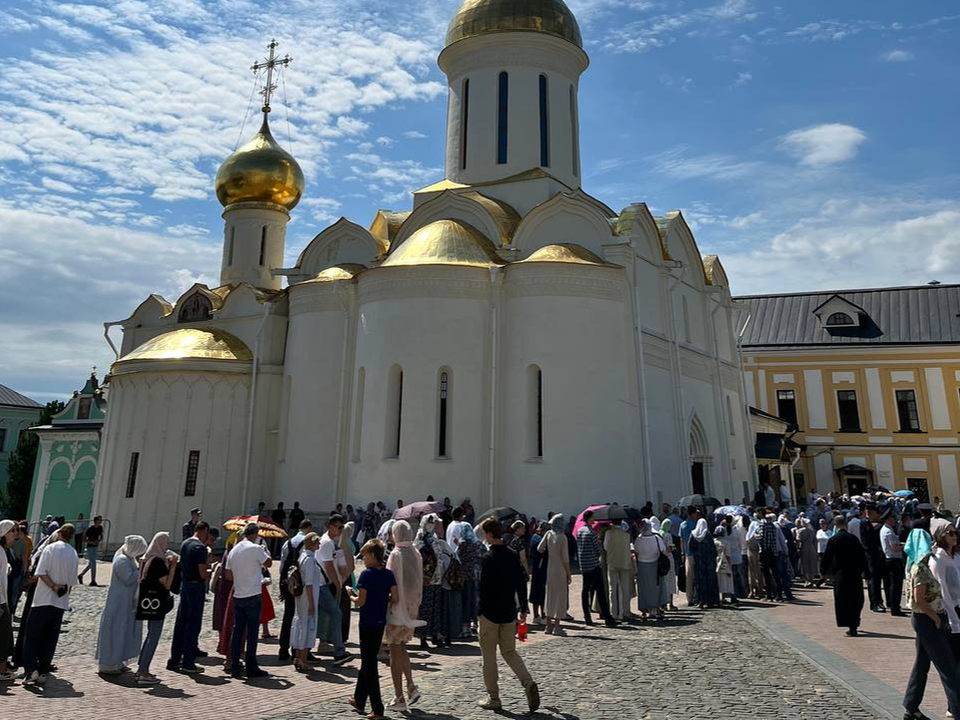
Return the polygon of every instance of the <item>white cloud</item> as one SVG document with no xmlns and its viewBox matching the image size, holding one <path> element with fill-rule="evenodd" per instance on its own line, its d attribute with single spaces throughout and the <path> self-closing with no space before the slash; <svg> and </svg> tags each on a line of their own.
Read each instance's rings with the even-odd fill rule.
<svg viewBox="0 0 960 720">
<path fill-rule="evenodd" d="M 403 133 L 403 136 L 408 139 L 424 139 L 428 137 L 427 135 L 419 131 L 412 130 Z"/>
<path fill-rule="evenodd" d="M 914 59 L 914 56 L 911 52 L 899 49 L 895 49 L 884 53 L 879 57 L 885 62 L 908 62 Z"/>
<path fill-rule="evenodd" d="M 861 130 L 853 126 L 839 123 L 828 123 L 792 131 L 782 138 L 781 145 L 789 153 L 800 160 L 801 164 L 811 166 L 821 166 L 839 163 L 849 160 L 856 156 L 860 145 L 866 140 L 866 134 Z"/>
<path fill-rule="evenodd" d="M 726 180 L 742 178 L 757 172 L 760 168 L 760 163 L 740 160 L 732 156 L 716 154 L 704 155 L 687 155 L 687 147 L 678 147 L 648 158 L 654 165 L 653 173 L 661 173 L 680 180 L 688 180 L 696 178 L 708 178 Z"/>
<path fill-rule="evenodd" d="M 734 86 L 741 86 L 746 84 L 752 81 L 753 77 L 751 73 L 747 72 L 739 72 L 735 81 L 734 82 Z"/>
<path fill-rule="evenodd" d="M 760 15 L 752 7 L 750 0 L 724 0 L 720 3 L 686 11 L 670 13 L 655 12 L 640 19 L 622 24 L 618 23 L 616 28 L 609 31 L 603 42 L 605 48 L 618 52 L 641 52 L 670 44 L 680 36 L 722 35 L 730 31 L 731 27 L 754 20 Z M 644 12 L 661 10 L 662 5 L 644 2 L 634 4 L 633 10 Z"/>
<path fill-rule="evenodd" d="M 734 293 L 776 292 L 852 288 L 870 286 L 921 284 L 934 280 L 951 281 L 960 273 L 960 201 L 904 201 L 893 198 L 877 197 L 836 201 L 823 206 L 820 212 L 799 220 L 750 252 L 727 252 L 722 258 L 730 277 L 736 279 Z"/>
</svg>

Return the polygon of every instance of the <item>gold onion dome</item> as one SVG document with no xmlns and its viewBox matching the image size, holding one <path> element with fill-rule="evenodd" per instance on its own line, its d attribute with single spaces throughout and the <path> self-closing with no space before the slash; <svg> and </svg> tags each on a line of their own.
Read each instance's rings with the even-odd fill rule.
<svg viewBox="0 0 960 720">
<path fill-rule="evenodd" d="M 162 334 L 147 341 L 117 361 L 114 365 L 119 365 L 129 362 L 167 360 L 209 360 L 251 362 L 253 356 L 246 344 L 234 335 L 219 329 L 205 329 L 185 328 Z"/>
<path fill-rule="evenodd" d="M 527 259 L 517 261 L 521 263 L 552 262 L 594 265 L 608 265 L 605 261 L 593 252 L 579 245 L 571 243 L 560 243 L 542 247 L 535 251 Z"/>
<path fill-rule="evenodd" d="M 560 37 L 579 47 L 583 47 L 580 28 L 574 15 L 562 0 L 465 0 L 448 26 L 445 45 L 448 46 L 460 40 L 485 34 L 507 31 L 521 31 L 540 32 Z"/>
<path fill-rule="evenodd" d="M 433 222 L 417 230 L 393 251 L 380 267 L 389 267 L 423 265 L 448 265 L 478 267 L 491 267 L 503 264 L 490 240 L 468 224 L 453 220 L 446 219 Z"/>
<path fill-rule="evenodd" d="M 304 178 L 302 170 L 294 158 L 274 140 L 265 115 L 263 123 L 257 134 L 249 141 L 240 147 L 223 162 L 216 175 L 215 188 L 218 200 L 224 207 L 241 202 L 267 202 L 280 205 L 290 210 L 298 204 L 304 190 Z"/>
</svg>

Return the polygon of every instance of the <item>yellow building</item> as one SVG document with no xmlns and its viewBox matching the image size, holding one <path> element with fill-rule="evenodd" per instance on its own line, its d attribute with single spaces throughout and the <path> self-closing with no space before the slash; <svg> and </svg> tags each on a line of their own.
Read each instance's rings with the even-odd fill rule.
<svg viewBox="0 0 960 720">
<path fill-rule="evenodd" d="M 953 511 L 960 505 L 958 466 L 960 441 L 960 285 L 931 284 L 923 286 L 743 297 L 737 298 L 744 308 L 741 340 L 746 396 L 750 405 L 794 423 L 798 431 L 792 439 L 804 449 L 793 471 L 798 499 L 815 488 L 818 493 L 833 491 L 856 494 L 873 483 L 891 489 L 907 489 L 932 502 L 940 499 Z"/>
</svg>

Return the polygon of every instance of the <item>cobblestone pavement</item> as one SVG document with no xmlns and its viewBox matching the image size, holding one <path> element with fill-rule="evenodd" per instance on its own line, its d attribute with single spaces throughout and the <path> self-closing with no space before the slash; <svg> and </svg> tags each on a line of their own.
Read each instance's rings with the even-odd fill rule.
<svg viewBox="0 0 960 720">
<path fill-rule="evenodd" d="M 748 614 L 770 612 L 759 608 L 748 610 L 676 611 L 665 624 L 627 624 L 615 629 L 570 623 L 568 638 L 555 638 L 535 632 L 520 651 L 541 688 L 543 707 L 533 718 L 584 720 L 607 716 L 646 720 L 674 718 L 696 720 L 735 715 L 763 720 L 843 717 L 848 720 L 887 719 L 899 708 L 878 709 L 816 664 L 765 632 Z M 77 587 L 57 656 L 58 672 L 41 691 L 0 683 L 0 718 L 7 717 L 4 707 L 17 708 L 17 714 L 62 713 L 121 717 L 127 720 L 214 715 L 219 707 L 234 720 L 269 718 L 299 720 L 355 717 L 346 703 L 355 681 L 358 660 L 340 669 L 321 662 L 316 671 L 303 676 L 276 664 L 275 644 L 261 644 L 263 665 L 272 677 L 247 683 L 228 679 L 220 670 L 209 619 L 211 606 L 208 602 L 202 644 L 210 653 L 205 674 L 194 677 L 169 673 L 164 668 L 173 623 L 169 620 L 153 668 L 164 683 L 150 690 L 136 688 L 131 674 L 107 679 L 97 675 L 94 654 L 99 617 L 107 588 Z M 431 720 L 494 718 L 494 714 L 475 707 L 483 693 L 477 644 L 465 643 L 435 655 L 412 651 L 416 679 L 425 696 L 410 716 Z M 500 676 L 505 717 L 526 716 L 526 704 L 521 688 L 504 665 Z M 388 668 L 380 666 L 385 700 L 392 696 Z M 580 597 L 576 579 L 570 598 Z M 102 566 L 100 575 L 107 578 L 109 567 Z"/>
</svg>

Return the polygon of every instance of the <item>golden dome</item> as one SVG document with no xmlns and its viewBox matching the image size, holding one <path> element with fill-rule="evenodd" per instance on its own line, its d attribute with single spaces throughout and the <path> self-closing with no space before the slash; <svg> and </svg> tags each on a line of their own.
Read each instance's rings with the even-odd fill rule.
<svg viewBox="0 0 960 720">
<path fill-rule="evenodd" d="M 459 221 L 445 219 L 432 222 L 416 231 L 393 251 L 380 266 L 387 267 L 422 265 L 450 265 L 480 267 L 492 267 L 504 264 L 497 255 L 494 245 L 481 233 L 467 224 Z"/>
<path fill-rule="evenodd" d="M 367 268 L 365 265 L 353 263 L 342 263 L 325 269 L 317 274 L 313 279 L 304 282 L 332 282 L 342 280 L 350 280 Z"/>
<path fill-rule="evenodd" d="M 263 123 L 257 134 L 228 157 L 219 168 L 215 181 L 215 188 L 218 200 L 224 207 L 241 202 L 271 202 L 291 210 L 299 202 L 304 188 L 304 178 L 302 170 L 294 158 L 277 143 L 270 131 L 265 115 Z"/>
<path fill-rule="evenodd" d="M 579 245 L 571 243 L 560 243 L 541 247 L 528 257 L 517 262 L 523 263 L 544 262 L 554 262 L 593 265 L 609 265 L 604 260 L 589 250 Z"/>
<path fill-rule="evenodd" d="M 173 360 L 209 360 L 251 362 L 253 356 L 246 344 L 234 335 L 218 329 L 205 329 L 185 328 L 162 334 L 147 341 L 117 361 L 114 366 L 129 362 L 140 361 Z"/>
<path fill-rule="evenodd" d="M 503 31 L 524 31 L 541 32 L 560 37 L 582 48 L 582 40 L 579 27 L 574 15 L 562 0 L 465 0 L 448 26 L 445 45 L 449 45 L 466 38 Z"/>
</svg>

